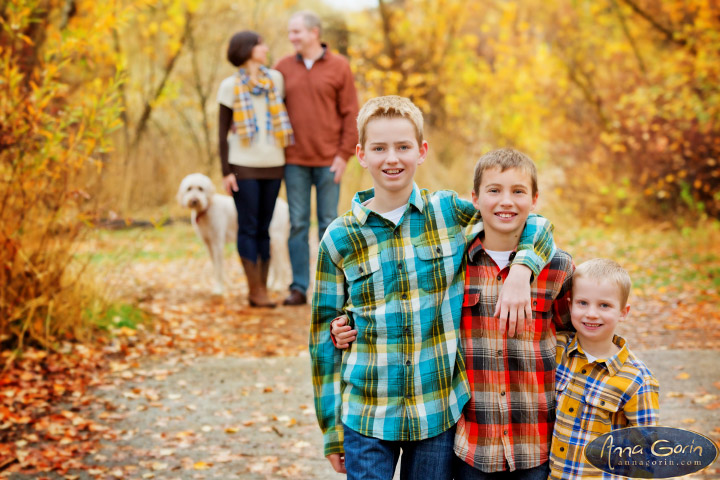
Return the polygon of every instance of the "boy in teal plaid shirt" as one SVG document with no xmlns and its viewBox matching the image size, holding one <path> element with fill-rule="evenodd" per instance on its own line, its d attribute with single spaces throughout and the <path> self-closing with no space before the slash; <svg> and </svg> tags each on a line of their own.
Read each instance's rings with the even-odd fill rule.
<svg viewBox="0 0 720 480">
<path fill-rule="evenodd" d="M 349 479 L 391 479 L 402 450 L 402 478 L 452 479 L 454 427 L 469 396 L 465 364 L 460 351 L 459 329 L 463 294 L 464 255 L 467 241 L 482 230 L 482 221 L 472 203 L 459 199 L 455 192 L 420 190 L 413 181 L 415 170 L 425 160 L 429 146 L 423 138 L 422 112 L 408 99 L 390 95 L 369 100 L 358 114 L 359 145 L 355 148 L 360 164 L 370 172 L 375 188 L 355 194 L 351 210 L 332 222 L 320 242 L 312 307 L 310 346 L 316 412 L 324 438 L 324 453 L 336 471 L 347 472 Z M 530 314 L 530 276 L 539 272 L 554 252 L 550 223 L 542 217 L 531 214 L 519 242 L 518 251 L 500 297 L 498 308 L 501 318 L 508 318 L 508 334 Z M 336 350 L 331 335 L 331 321 L 344 314 L 359 335 L 348 350 Z"/>
</svg>

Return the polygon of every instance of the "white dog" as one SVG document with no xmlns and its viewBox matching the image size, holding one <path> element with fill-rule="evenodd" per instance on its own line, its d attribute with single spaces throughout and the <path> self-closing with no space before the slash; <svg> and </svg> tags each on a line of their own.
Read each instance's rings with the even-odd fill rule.
<svg viewBox="0 0 720 480">
<path fill-rule="evenodd" d="M 224 293 L 223 248 L 226 243 L 236 243 L 238 227 L 236 206 L 232 197 L 215 193 L 215 188 L 209 177 L 199 173 L 194 173 L 185 177 L 180 184 L 177 195 L 178 203 L 183 207 L 192 209 L 191 218 L 193 227 L 208 249 L 212 261 L 214 276 L 213 294 L 220 295 Z M 278 197 L 269 229 L 271 244 L 271 260 L 268 284 L 276 289 L 286 288 L 289 283 L 289 256 L 287 245 L 290 227 L 288 205 L 283 199 Z"/>
</svg>

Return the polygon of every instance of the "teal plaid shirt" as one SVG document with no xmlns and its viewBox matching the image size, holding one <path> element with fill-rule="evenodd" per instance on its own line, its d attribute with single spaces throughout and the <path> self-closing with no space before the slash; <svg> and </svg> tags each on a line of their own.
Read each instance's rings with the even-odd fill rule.
<svg viewBox="0 0 720 480">
<path fill-rule="evenodd" d="M 316 413 L 324 435 L 325 455 L 342 452 L 342 423 L 364 435 L 387 440 L 420 440 L 440 434 L 456 423 L 469 396 L 464 360 L 460 350 L 459 330 L 464 290 L 464 256 L 467 243 L 482 230 L 482 220 L 472 204 L 458 198 L 455 192 L 421 190 L 415 185 L 404 214 L 397 226 L 361 204 L 374 196 L 373 190 L 356 193 L 350 210 L 331 224 L 320 242 L 312 306 L 310 349 Z M 530 215 L 513 263 L 526 265 L 537 275 L 554 253 L 551 224 L 543 217 Z M 330 336 L 330 321 L 344 313 L 358 332 L 357 340 L 346 350 L 335 349 Z"/>
</svg>

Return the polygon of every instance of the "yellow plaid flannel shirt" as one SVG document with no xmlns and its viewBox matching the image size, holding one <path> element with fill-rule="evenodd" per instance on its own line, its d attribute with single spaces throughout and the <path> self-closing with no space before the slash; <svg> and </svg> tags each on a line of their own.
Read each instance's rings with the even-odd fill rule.
<svg viewBox="0 0 720 480">
<path fill-rule="evenodd" d="M 584 454 L 584 447 L 591 441 L 601 435 L 620 428 L 657 424 L 659 416 L 659 384 L 645 364 L 628 349 L 624 339 L 616 335 L 612 340 L 621 350 L 610 359 L 599 359 L 589 363 L 574 333 L 558 333 L 557 338 L 556 359 L 558 364 L 556 372 L 556 418 L 550 455 L 551 479 L 577 479 L 588 480 L 621 478 L 603 472 L 589 464 Z"/>
</svg>

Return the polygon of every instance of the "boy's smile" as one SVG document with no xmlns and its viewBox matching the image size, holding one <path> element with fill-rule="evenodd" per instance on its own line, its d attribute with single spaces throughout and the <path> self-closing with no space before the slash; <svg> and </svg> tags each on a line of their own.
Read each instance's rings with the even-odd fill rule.
<svg viewBox="0 0 720 480">
<path fill-rule="evenodd" d="M 418 146 L 415 128 L 410 120 L 401 117 L 389 118 L 380 117 L 370 120 L 366 127 L 366 141 L 364 146 L 358 145 L 355 150 L 360 164 L 369 171 L 373 179 L 375 194 L 372 208 L 381 213 L 390 209 L 396 208 L 407 202 L 413 187 L 414 174 L 418 165 L 422 164 L 427 154 L 427 141 Z"/>
<path fill-rule="evenodd" d="M 489 168 L 482 173 L 482 180 L 477 192 L 472 192 L 473 205 L 480 211 L 484 224 L 485 237 L 483 243 L 486 249 L 503 251 L 512 250 L 516 247 L 527 218 L 536 205 L 537 195 L 533 195 L 531 175 L 519 168 L 510 168 L 501 172 L 499 168 Z"/>
</svg>

